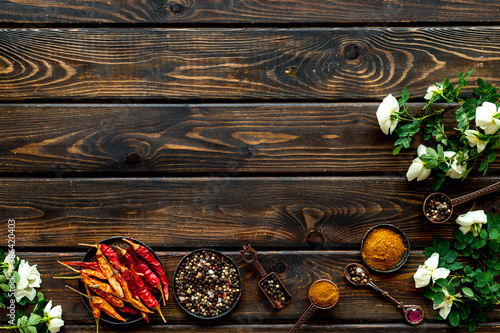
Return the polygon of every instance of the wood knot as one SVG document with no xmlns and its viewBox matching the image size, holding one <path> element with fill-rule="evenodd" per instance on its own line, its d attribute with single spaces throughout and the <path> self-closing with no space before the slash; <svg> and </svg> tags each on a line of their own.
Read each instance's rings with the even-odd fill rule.
<svg viewBox="0 0 500 333">
<path fill-rule="evenodd" d="M 307 237 L 307 241 L 308 245 L 312 248 L 322 248 L 324 244 L 325 240 L 325 238 L 320 232 L 315 230 L 311 230 L 308 235 Z"/>
<path fill-rule="evenodd" d="M 173 12 L 175 14 L 179 14 L 183 13 L 185 9 L 182 5 L 178 4 L 172 4 L 170 7 L 171 12 Z"/>
<path fill-rule="evenodd" d="M 125 158 L 125 163 L 130 166 L 136 166 L 140 161 L 140 155 L 135 152 L 130 152 L 132 153 L 128 153 Z"/>
<path fill-rule="evenodd" d="M 498 208 L 495 206 L 494 206 L 490 208 L 490 212 L 495 215 L 498 213 Z"/>
<path fill-rule="evenodd" d="M 279 262 L 272 266 L 272 271 L 273 271 L 279 274 L 285 271 L 286 267 L 285 263 Z"/>
<path fill-rule="evenodd" d="M 347 59 L 352 60 L 356 59 L 359 56 L 360 52 L 360 47 L 355 44 L 350 44 L 344 47 L 344 54 Z"/>
</svg>

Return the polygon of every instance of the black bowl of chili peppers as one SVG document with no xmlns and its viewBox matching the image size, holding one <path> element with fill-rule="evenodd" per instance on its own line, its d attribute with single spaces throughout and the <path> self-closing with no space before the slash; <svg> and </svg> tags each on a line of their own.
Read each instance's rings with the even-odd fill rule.
<svg viewBox="0 0 500 333">
<path fill-rule="evenodd" d="M 214 319 L 219 318 L 229 313 L 236 305 L 241 295 L 241 276 L 238 268 L 232 259 L 220 252 L 210 249 L 203 248 L 194 251 L 184 256 L 179 263 L 174 273 L 173 288 L 175 298 L 180 307 L 189 314 L 199 319 Z"/>
<path fill-rule="evenodd" d="M 160 259 L 149 246 L 135 239 L 122 237 L 113 237 L 98 242 L 103 256 L 110 265 L 114 273 L 119 272 L 122 284 L 124 280 L 130 291 L 125 291 L 124 297 L 110 297 L 106 290 L 112 283 L 98 276 L 92 276 L 94 266 L 99 267 L 96 256 L 97 248 L 93 247 L 87 252 L 82 261 L 86 263 L 81 265 L 80 276 L 86 276 L 86 283 L 80 278 L 78 285 L 80 292 L 84 294 L 90 293 L 103 298 L 113 307 L 118 316 L 113 313 L 109 314 L 102 310 L 100 312 L 100 321 L 115 325 L 128 325 L 136 323 L 144 319 L 149 323 L 149 317 L 157 311 L 162 316 L 160 306 L 164 304 L 165 293 L 168 298 L 168 282 L 160 276 L 160 269 L 165 276 L 163 264 Z M 88 297 L 82 296 L 82 300 L 91 313 L 95 316 Z M 141 303 L 126 301 L 128 292 L 133 297 L 137 296 Z M 114 294 L 116 291 L 111 290 Z"/>
</svg>

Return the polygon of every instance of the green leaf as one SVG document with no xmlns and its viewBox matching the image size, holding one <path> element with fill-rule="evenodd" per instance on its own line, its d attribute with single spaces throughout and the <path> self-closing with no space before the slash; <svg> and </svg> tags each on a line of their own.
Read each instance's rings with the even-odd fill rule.
<svg viewBox="0 0 500 333">
<path fill-rule="evenodd" d="M 494 241 L 490 241 L 489 243 L 489 247 L 493 253 L 498 253 L 500 249 L 500 244 L 496 240 Z"/>
<path fill-rule="evenodd" d="M 464 240 L 467 244 L 471 244 L 474 240 L 474 236 L 472 232 L 468 231 L 470 232 L 467 232 L 464 236 Z"/>
<path fill-rule="evenodd" d="M 426 288 L 423 293 L 424 297 L 425 297 L 432 300 L 433 299 L 434 299 L 435 294 L 436 293 L 429 288 Z"/>
<path fill-rule="evenodd" d="M 10 289 L 10 288 L 7 284 L 3 283 L 1 285 L 0 283 L 0 288 L 5 292 L 9 291 Z"/>
<path fill-rule="evenodd" d="M 500 288 L 500 284 L 496 283 L 494 283 L 490 288 L 491 292 L 497 292 Z"/>
<path fill-rule="evenodd" d="M 42 319 L 39 315 L 32 313 L 30 316 L 28 321 L 27 324 L 33 326 L 37 325 L 41 320 Z"/>
<path fill-rule="evenodd" d="M 433 300 L 434 304 L 437 305 L 441 304 L 444 300 L 445 299 L 445 295 L 443 291 L 439 291 L 441 292 L 437 292 Z"/>
<path fill-rule="evenodd" d="M 483 280 L 481 280 L 477 282 L 475 286 L 476 286 L 477 289 L 480 289 L 484 287 L 485 285 L 486 287 L 486 282 Z"/>
<path fill-rule="evenodd" d="M 454 245 L 455 249 L 460 251 L 464 249 L 467 245 L 466 243 L 455 243 Z"/>
<path fill-rule="evenodd" d="M 444 257 L 445 262 L 449 264 L 456 260 L 457 256 L 458 258 L 458 253 L 456 251 L 450 250 Z"/>
<path fill-rule="evenodd" d="M 37 330 L 35 326 L 27 326 L 28 332 L 31 333 L 37 333 Z"/>
<path fill-rule="evenodd" d="M 15 278 L 15 280 L 16 284 L 20 282 L 21 278 L 18 272 L 16 271 L 15 270 L 12 274 Z"/>
<path fill-rule="evenodd" d="M 393 151 L 393 155 L 398 155 L 400 151 L 403 147 L 404 146 L 400 146 L 396 147 Z"/>
<path fill-rule="evenodd" d="M 488 232 L 484 229 L 482 229 L 480 233 L 480 237 L 483 239 L 487 238 L 488 236 Z"/>
<path fill-rule="evenodd" d="M 463 290 L 462 291 L 467 297 L 472 298 L 474 297 L 474 293 L 470 288 L 466 287 L 465 287 L 461 289 Z"/>
<path fill-rule="evenodd" d="M 437 252 L 435 247 L 428 247 L 424 249 L 424 253 L 427 257 L 431 257 L 432 254 L 436 252 Z"/>
<path fill-rule="evenodd" d="M 448 281 L 446 279 L 442 278 L 438 279 L 435 282 L 438 286 L 445 287 L 448 285 Z"/>
<path fill-rule="evenodd" d="M 444 240 L 440 242 L 437 249 L 440 256 L 444 256 L 448 253 L 450 246 L 450 242 L 446 240 Z"/>
<path fill-rule="evenodd" d="M 489 234 L 489 238 L 492 239 L 496 240 L 498 238 L 499 234 L 497 229 L 492 229 Z M 482 232 L 484 230 L 483 228 Z"/>
<path fill-rule="evenodd" d="M 468 331 L 470 332 L 474 332 L 477 328 L 477 322 L 473 319 L 469 322 L 468 327 Z"/>
<path fill-rule="evenodd" d="M 453 262 L 453 263 L 449 265 L 449 269 L 453 271 L 458 270 L 463 268 L 463 264 L 460 262 Z"/>
<path fill-rule="evenodd" d="M 454 310 L 450 312 L 449 316 L 449 320 L 450 324 L 454 327 L 458 326 L 460 321 L 460 316 L 458 312 Z"/>
<path fill-rule="evenodd" d="M 446 289 L 450 295 L 455 295 L 456 293 L 456 291 L 454 285 L 450 284 L 449 283 L 446 287 Z"/>
</svg>

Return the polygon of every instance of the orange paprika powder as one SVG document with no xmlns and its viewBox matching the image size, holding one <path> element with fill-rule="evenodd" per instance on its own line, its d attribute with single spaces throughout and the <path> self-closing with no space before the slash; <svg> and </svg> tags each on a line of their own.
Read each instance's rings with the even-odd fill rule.
<svg viewBox="0 0 500 333">
<path fill-rule="evenodd" d="M 406 249 L 403 242 L 401 235 L 388 227 L 381 227 L 373 230 L 366 236 L 363 246 L 362 255 L 366 263 L 374 269 L 382 271 L 387 270 L 397 265 Z"/>
</svg>

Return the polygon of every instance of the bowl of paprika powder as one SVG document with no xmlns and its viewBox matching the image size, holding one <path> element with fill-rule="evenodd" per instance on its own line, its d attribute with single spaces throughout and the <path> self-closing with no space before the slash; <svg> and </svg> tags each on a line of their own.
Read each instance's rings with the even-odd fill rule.
<svg viewBox="0 0 500 333">
<path fill-rule="evenodd" d="M 404 265 L 408 258 L 410 250 L 409 242 L 405 234 L 398 228 L 390 224 L 379 224 L 369 229 L 366 233 L 361 244 L 361 254 L 363 262 L 373 271 L 381 273 L 390 273 L 396 271 Z"/>
</svg>

